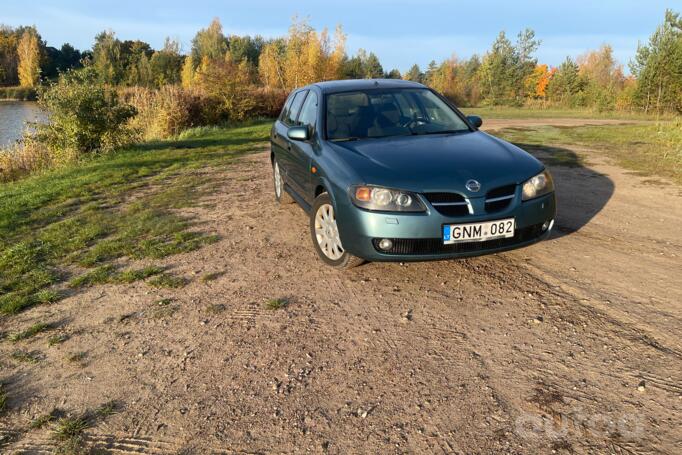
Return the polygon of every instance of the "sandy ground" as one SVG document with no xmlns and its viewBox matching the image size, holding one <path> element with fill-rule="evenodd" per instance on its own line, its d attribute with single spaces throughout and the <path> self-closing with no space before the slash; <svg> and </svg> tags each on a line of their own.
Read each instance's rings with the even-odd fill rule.
<svg viewBox="0 0 682 455">
<path fill-rule="evenodd" d="M 86 444 L 113 453 L 558 453 L 673 454 L 682 453 L 682 192 L 678 186 L 636 176 L 610 164 L 597 150 L 573 150 L 587 157 L 588 167 L 553 167 L 559 202 L 557 228 L 549 241 L 518 251 L 466 260 L 400 264 L 373 263 L 342 273 L 322 266 L 311 245 L 305 213 L 294 205 L 279 208 L 273 201 L 267 153 L 252 154 L 222 173 L 221 182 L 204 205 L 186 212 L 201 220 L 200 228 L 218 232 L 222 241 L 193 253 L 167 258 L 166 267 L 193 280 L 181 290 L 157 290 L 144 283 L 96 287 L 52 306 L 37 307 L 9 320 L 7 330 L 15 330 L 39 320 L 58 322 L 69 340 L 47 348 L 47 333 L 18 344 L 23 349 L 40 351 L 43 359 L 37 364 L 16 363 L 6 355 L 18 346 L 0 342 L 2 375 L 10 409 L 1 419 L 2 453 L 48 453 L 54 445 L 49 428 L 29 429 L 30 420 L 55 408 L 74 415 L 115 399 L 119 410 L 85 431 Z M 490 128 L 552 121 L 488 121 Z M 287 298 L 288 306 L 278 310 L 267 309 L 266 299 Z M 82 362 L 67 362 L 68 354 L 87 352 Z M 206 284 L 198 278 L 207 273 L 223 273 Z M 167 306 L 155 304 L 162 298 L 173 299 Z"/>
</svg>

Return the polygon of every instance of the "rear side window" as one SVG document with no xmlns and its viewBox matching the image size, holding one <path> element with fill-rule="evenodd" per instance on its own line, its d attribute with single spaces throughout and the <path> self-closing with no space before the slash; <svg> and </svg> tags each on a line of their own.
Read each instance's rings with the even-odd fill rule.
<svg viewBox="0 0 682 455">
<path fill-rule="evenodd" d="M 299 91 L 294 97 L 288 110 L 283 116 L 284 117 L 282 121 L 288 125 L 294 125 L 302 104 L 306 95 L 307 91 Z"/>
</svg>

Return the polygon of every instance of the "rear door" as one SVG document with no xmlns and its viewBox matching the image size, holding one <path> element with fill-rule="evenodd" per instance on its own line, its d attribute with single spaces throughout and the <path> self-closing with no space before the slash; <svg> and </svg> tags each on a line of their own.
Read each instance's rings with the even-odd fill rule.
<svg viewBox="0 0 682 455">
<path fill-rule="evenodd" d="M 283 111 L 281 117 L 276 124 L 272 142 L 277 144 L 276 156 L 286 184 L 298 194 L 303 196 L 303 186 L 295 180 L 293 168 L 294 164 L 292 157 L 292 141 L 288 138 L 287 133 L 289 127 L 294 126 L 307 92 L 307 90 L 301 90 L 293 94 L 291 98 L 291 103 L 287 102 L 288 106 Z"/>
</svg>

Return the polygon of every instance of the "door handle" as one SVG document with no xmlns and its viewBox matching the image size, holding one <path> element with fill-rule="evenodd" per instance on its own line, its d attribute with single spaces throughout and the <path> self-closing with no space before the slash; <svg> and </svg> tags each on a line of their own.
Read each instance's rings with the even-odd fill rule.
<svg viewBox="0 0 682 455">
<path fill-rule="evenodd" d="M 291 145 L 289 142 L 287 145 L 287 150 L 291 151 L 292 146 Z"/>
</svg>

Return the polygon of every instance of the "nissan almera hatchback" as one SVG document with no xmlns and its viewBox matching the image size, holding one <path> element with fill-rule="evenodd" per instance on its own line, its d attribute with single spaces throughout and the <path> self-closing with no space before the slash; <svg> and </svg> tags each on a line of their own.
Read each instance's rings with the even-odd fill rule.
<svg viewBox="0 0 682 455">
<path fill-rule="evenodd" d="M 447 259 L 499 252 L 529 245 L 547 237 L 553 225 L 556 209 L 552 177 L 539 161 L 518 147 L 478 130 L 482 123 L 480 117 L 466 117 L 442 96 L 418 83 L 395 80 L 348 80 L 318 83 L 293 91 L 271 131 L 271 157 L 276 200 L 280 203 L 295 201 L 310 215 L 310 229 L 313 245 L 323 262 L 336 267 L 352 267 L 365 261 L 402 261 Z"/>
</svg>

